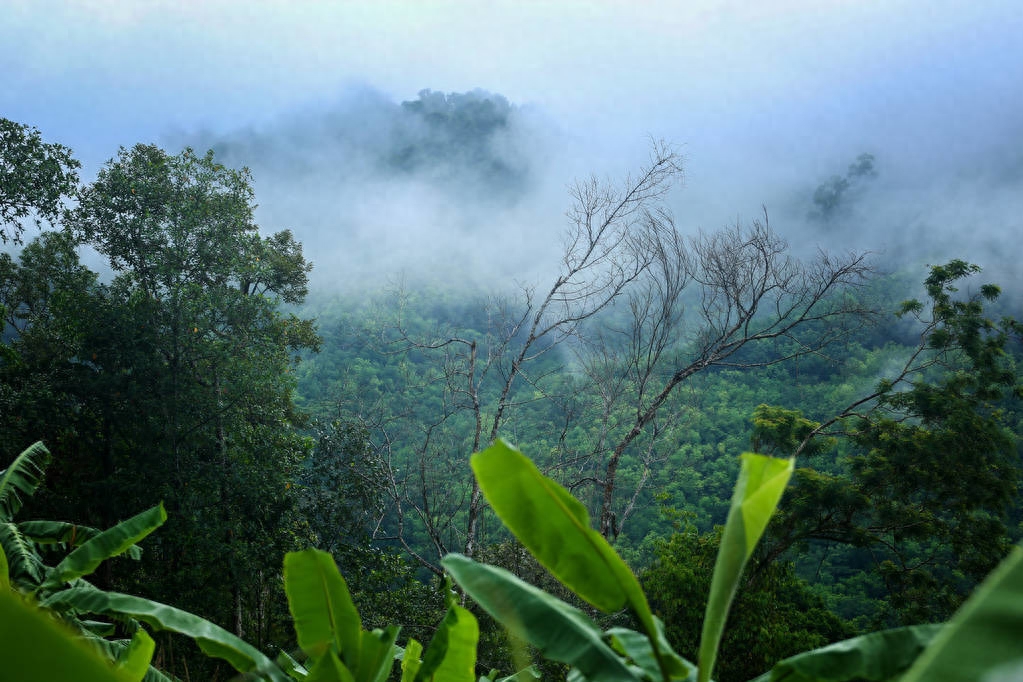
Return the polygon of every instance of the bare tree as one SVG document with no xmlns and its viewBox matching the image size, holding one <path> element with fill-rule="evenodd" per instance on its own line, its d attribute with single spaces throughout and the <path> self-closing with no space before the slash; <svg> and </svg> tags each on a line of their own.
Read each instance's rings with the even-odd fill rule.
<svg viewBox="0 0 1023 682">
<path fill-rule="evenodd" d="M 600 532 L 610 539 L 619 534 L 622 523 L 615 514 L 618 469 L 623 455 L 647 429 L 654 428 L 662 408 L 679 386 L 710 367 L 757 368 L 817 352 L 843 338 L 869 318 L 872 313 L 852 293 L 871 273 L 864 254 L 852 254 L 837 259 L 823 252 L 807 263 L 789 257 L 787 244 L 770 229 L 765 210 L 764 219 L 685 240 L 673 228 L 652 243 L 658 267 L 645 270 L 643 286 L 630 298 L 634 324 L 626 332 L 631 336 L 622 372 L 631 373 L 635 385 L 628 428 L 620 432 L 602 467 L 604 475 L 593 480 L 601 492 Z M 770 344 L 770 351 L 751 358 L 740 353 L 749 346 Z"/>
<path fill-rule="evenodd" d="M 836 260 L 823 252 L 808 263 L 789 257 L 786 243 L 770 230 L 767 219 L 685 239 L 661 200 L 682 173 L 681 159 L 671 147 L 657 143 L 645 168 L 619 185 L 591 178 L 574 186 L 560 271 L 547 289 L 523 288 L 520 300 L 489 299 L 486 331 L 439 329 L 427 335 L 407 329 L 400 312 L 390 330 L 389 353 L 432 355 L 431 372 L 420 377 L 420 385 L 443 388 L 435 417 L 399 435 L 380 427 L 381 443 L 415 438 L 415 462 L 393 462 L 388 493 L 397 519 L 389 528 L 408 547 L 406 517 L 411 512 L 438 558 L 455 547 L 472 556 L 481 536 L 483 499 L 474 479 L 461 491 L 436 485 L 445 466 L 464 466 L 464 460 L 452 459 L 451 452 L 475 451 L 515 425 L 510 415 L 534 400 L 554 402 L 563 416 L 557 454 L 541 464 L 573 489 L 589 486 L 598 496 L 593 500 L 604 536 L 615 537 L 632 511 L 651 472 L 672 454 L 665 438 L 683 419 L 681 386 L 700 371 L 716 366 L 758 367 L 816 351 L 844 336 L 867 311 L 846 294 L 870 272 L 862 254 Z M 567 393 L 564 378 L 551 377 L 551 363 L 539 362 L 558 347 L 574 351 L 579 379 Z M 595 419 L 598 434 L 578 453 L 565 446 L 566 434 L 584 416 Z M 621 491 L 618 470 L 624 453 L 633 451 L 642 467 L 627 496 Z M 773 352 L 750 357 L 740 352 L 750 345 L 770 344 Z M 422 537 L 414 556 L 435 571 L 438 563 L 422 554 Z M 473 425 L 470 439 L 463 431 L 467 415 Z M 461 434 L 447 432 L 455 422 L 463 425 Z"/>
</svg>

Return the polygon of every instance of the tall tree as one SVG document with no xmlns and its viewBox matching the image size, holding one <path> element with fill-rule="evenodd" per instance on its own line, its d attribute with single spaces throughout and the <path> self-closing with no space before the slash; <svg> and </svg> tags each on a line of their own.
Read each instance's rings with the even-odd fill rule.
<svg viewBox="0 0 1023 682">
<path fill-rule="evenodd" d="M 981 269 L 958 259 L 932 268 L 924 284 L 929 301 L 906 300 L 898 314 L 918 322 L 920 343 L 909 352 L 899 373 L 881 380 L 875 389 L 822 423 L 811 422 L 795 412 L 761 406 L 755 415 L 754 442 L 760 449 L 799 454 L 806 464 L 797 470 L 790 494 L 774 527 L 774 536 L 765 555 L 769 561 L 796 543 L 813 542 L 851 546 L 868 552 L 892 610 L 882 616 L 894 621 L 915 622 L 946 619 L 970 590 L 1008 551 L 1007 513 L 1017 497 L 1021 466 L 1007 408 L 1023 396 L 1023 388 L 1009 347 L 1019 340 L 1023 327 L 1012 318 L 991 319 L 984 308 L 999 297 L 999 287 L 987 283 L 963 296 L 957 288 Z M 822 456 L 832 454 L 835 437 L 847 438 L 851 454 L 836 463 Z"/>
<path fill-rule="evenodd" d="M 38 129 L 0 117 L 0 241 L 20 243 L 26 218 L 39 226 L 44 220 L 52 223 L 59 218 L 63 198 L 73 193 L 77 184 L 80 164 L 72 155 L 70 149 L 60 144 L 44 142 Z"/>
<path fill-rule="evenodd" d="M 275 568 L 296 537 L 294 513 L 299 466 L 312 444 L 296 430 L 304 418 L 294 407 L 292 369 L 299 352 L 319 344 L 311 321 L 281 312 L 280 304 L 301 302 L 310 267 L 289 231 L 262 237 L 253 220 L 253 196 L 249 173 L 226 168 L 189 150 L 173 156 L 151 145 L 122 150 L 81 193 L 78 207 L 66 215 L 66 233 L 47 233 L 24 250 L 18 263 L 7 257 L 0 263 L 0 291 L 15 338 L 10 345 L 19 362 L 3 362 L 4 384 L 20 387 L 15 412 L 3 418 L 40 427 L 54 453 L 53 490 L 70 489 L 49 499 L 61 512 L 97 526 L 108 526 L 127 510 L 164 499 L 171 519 L 144 558 L 142 573 L 119 585 L 199 612 L 262 644 L 272 637 L 280 594 Z M 77 261 L 76 243 L 87 243 L 107 258 L 116 276 L 105 286 Z"/>
</svg>

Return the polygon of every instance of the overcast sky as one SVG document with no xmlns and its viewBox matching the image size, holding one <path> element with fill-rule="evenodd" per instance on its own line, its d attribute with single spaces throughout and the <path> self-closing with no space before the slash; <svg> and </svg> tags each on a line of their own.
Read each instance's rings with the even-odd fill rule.
<svg viewBox="0 0 1023 682">
<path fill-rule="evenodd" d="M 5 0 L 0 15 L 0 116 L 37 126 L 48 140 L 66 143 L 85 162 L 87 177 L 120 146 L 150 141 L 172 146 L 201 134 L 228 136 L 242 130 L 271 130 L 290 118 L 335 110 L 354 91 L 370 88 L 395 101 L 411 99 L 423 88 L 455 93 L 480 88 L 500 94 L 558 132 L 557 159 L 543 175 L 554 189 L 536 202 L 557 221 L 564 206 L 548 206 L 577 172 L 626 172 L 644 157 L 646 135 L 678 143 L 687 158 L 687 182 L 675 209 L 700 228 L 757 215 L 761 204 L 794 224 L 804 217 L 814 188 L 865 152 L 876 155 L 878 173 L 872 211 L 865 202 L 849 217 L 870 224 L 849 237 L 857 247 L 892 250 L 924 240 L 936 258 L 962 251 L 961 240 L 983 245 L 964 255 L 982 257 L 1019 249 L 1023 210 L 1023 11 L 1017 0 L 1003 2 L 926 0 L 840 1 L 510 1 L 300 2 L 241 1 Z M 317 225 L 293 225 L 300 238 L 325 243 Z M 820 231 L 811 238 L 829 247 L 840 237 Z M 520 212 L 501 222 L 503 231 L 527 214 Z M 441 211 L 428 220 L 451 220 L 450 211 Z"/>
</svg>

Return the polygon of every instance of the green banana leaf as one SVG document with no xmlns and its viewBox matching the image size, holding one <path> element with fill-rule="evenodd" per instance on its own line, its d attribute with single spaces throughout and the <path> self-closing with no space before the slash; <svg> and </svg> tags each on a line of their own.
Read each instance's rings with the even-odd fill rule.
<svg viewBox="0 0 1023 682">
<path fill-rule="evenodd" d="M 427 648 L 417 674 L 414 679 L 418 682 L 448 681 L 453 682 L 475 682 L 476 651 L 479 635 L 479 628 L 476 618 L 467 610 L 452 603 Z"/>
<path fill-rule="evenodd" d="M 611 628 L 605 633 L 610 639 L 612 647 L 646 672 L 653 679 L 663 679 L 661 662 L 655 655 L 649 639 L 646 635 L 627 628 Z M 695 673 L 697 669 L 695 665 L 679 656 L 672 650 L 663 633 L 663 625 L 658 619 L 657 624 L 661 643 L 662 659 L 666 660 L 670 680 L 685 680 Z"/>
<path fill-rule="evenodd" d="M 13 522 L 0 522 L 0 547 L 4 551 L 8 565 L 8 575 L 10 583 L 19 589 L 30 591 L 36 588 L 43 579 L 45 567 L 32 541 L 23 534 L 19 528 L 20 524 Z"/>
<path fill-rule="evenodd" d="M 36 442 L 24 451 L 4 470 L 0 472 L 0 521 L 11 521 L 23 505 L 24 499 L 32 496 L 42 481 L 46 467 L 50 461 L 50 453 L 41 442 Z"/>
<path fill-rule="evenodd" d="M 99 534 L 100 530 L 92 527 L 66 522 L 42 520 L 20 521 L 17 526 L 24 536 L 38 545 L 58 545 L 72 547 L 77 547 Z M 133 560 L 140 560 L 142 551 L 140 545 L 133 545 L 124 552 Z"/>
<path fill-rule="evenodd" d="M 355 682 L 355 679 L 351 672 L 341 661 L 333 649 L 328 649 L 325 654 L 319 657 L 309 671 L 308 675 L 305 679 L 309 682 Z"/>
<path fill-rule="evenodd" d="M 944 682 L 978 680 L 998 667 L 1016 663 L 1023 655 L 1021 636 L 1023 629 L 1023 549 L 1016 547 L 973 593 L 921 655 L 900 682 Z"/>
<path fill-rule="evenodd" d="M 161 526 L 168 519 L 162 503 L 92 537 L 69 554 L 56 566 L 48 571 L 42 588 L 53 588 L 76 579 L 90 574 L 105 560 L 126 552 L 139 541 Z"/>
<path fill-rule="evenodd" d="M 750 682 L 885 682 L 898 679 L 913 663 L 943 627 L 939 624 L 904 627 L 874 632 L 793 656 L 778 663 L 768 672 L 756 678 Z"/>
<path fill-rule="evenodd" d="M 135 596 L 103 591 L 91 586 L 82 586 L 59 591 L 44 600 L 40 606 L 62 612 L 72 608 L 75 612 L 115 616 L 127 616 L 147 624 L 156 629 L 178 633 L 192 638 L 207 655 L 225 660 L 241 673 L 253 673 L 277 682 L 288 682 L 288 677 L 266 656 L 243 640 L 213 623 L 195 615 L 161 603 Z"/>
<path fill-rule="evenodd" d="M 118 658 L 116 667 L 125 673 L 128 677 L 136 682 L 141 682 L 148 671 L 155 648 L 155 643 L 145 630 L 139 627 L 134 634 L 128 645 Z"/>
<path fill-rule="evenodd" d="M 560 485 L 543 475 L 525 455 L 502 440 L 498 440 L 491 447 L 472 455 L 471 465 L 483 494 L 503 523 L 556 578 L 590 604 L 606 612 L 615 612 L 631 600 L 633 591 L 642 594 L 639 584 L 629 569 L 600 534 L 591 528 L 589 516 L 585 507 Z"/>
<path fill-rule="evenodd" d="M 2 545 L 0 545 L 0 590 L 6 591 L 10 589 L 9 569 L 6 554 L 3 550 Z"/>
<path fill-rule="evenodd" d="M 422 644 L 413 638 L 410 638 L 405 648 L 400 656 L 402 673 L 401 682 L 414 682 L 422 662 L 420 659 L 423 649 Z"/>
<path fill-rule="evenodd" d="M 281 650 L 276 659 L 277 665 L 288 675 L 294 679 L 305 680 L 309 674 L 307 669 L 286 652 Z"/>
<path fill-rule="evenodd" d="M 308 656 L 315 658 L 323 656 L 333 645 L 350 671 L 358 671 L 362 633 L 361 619 L 353 603 L 346 584 L 330 554 L 313 548 L 299 552 L 292 552 L 285 555 L 284 566 L 285 589 L 299 645 Z"/>
<path fill-rule="evenodd" d="M 133 678 L 116 669 L 88 644 L 43 611 L 30 605 L 9 590 L 0 590 L 0 679 L 22 682 L 61 682 L 68 679 L 77 682 L 132 682 Z"/>
<path fill-rule="evenodd" d="M 745 452 L 741 458 L 741 467 L 716 560 L 707 607 L 704 618 L 698 660 L 698 682 L 708 682 L 713 669 L 729 608 L 733 599 L 743 570 L 780 500 L 794 469 L 794 459 L 781 459 Z"/>
<path fill-rule="evenodd" d="M 395 626 L 390 626 L 384 629 L 377 629 L 362 632 L 359 665 L 355 672 L 356 682 L 384 682 L 388 677 L 394 663 L 397 649 L 395 642 L 401 627 Z"/>
<path fill-rule="evenodd" d="M 503 569 L 475 562 L 460 554 L 449 554 L 442 561 L 443 566 L 468 595 L 515 636 L 537 647 L 546 658 L 576 667 L 588 679 L 598 682 L 614 682 L 643 679 L 641 670 L 627 665 L 603 639 L 603 633 L 585 614 L 551 595 L 528 584 Z"/>
</svg>

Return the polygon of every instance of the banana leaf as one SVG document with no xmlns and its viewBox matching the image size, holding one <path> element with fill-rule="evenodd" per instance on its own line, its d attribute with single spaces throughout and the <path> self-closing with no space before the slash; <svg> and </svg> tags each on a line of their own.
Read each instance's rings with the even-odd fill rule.
<svg viewBox="0 0 1023 682">
<path fill-rule="evenodd" d="M 740 473 L 733 495 L 713 573 L 710 593 L 705 613 L 698 657 L 698 682 L 708 682 L 713 669 L 727 616 L 743 570 L 780 500 L 794 468 L 794 459 L 781 459 L 745 452 L 742 456 Z"/>
<path fill-rule="evenodd" d="M 515 636 L 537 647 L 546 658 L 576 667 L 586 678 L 595 682 L 615 682 L 643 679 L 642 671 L 628 665 L 603 639 L 603 633 L 585 614 L 551 595 L 528 584 L 503 569 L 475 562 L 460 554 L 449 554 L 442 561 L 443 566 L 468 595 Z"/>
<path fill-rule="evenodd" d="M 167 517 L 162 503 L 94 536 L 73 551 L 56 566 L 48 571 L 42 588 L 53 588 L 76 579 L 90 574 L 105 560 L 124 553 L 164 523 Z"/>
<path fill-rule="evenodd" d="M 292 552 L 285 555 L 284 566 L 285 589 L 299 645 L 308 656 L 316 658 L 323 656 L 333 645 L 350 671 L 358 670 L 361 647 L 362 628 L 360 617 L 352 601 L 346 584 L 330 554 L 312 548 L 301 552 Z"/>
<path fill-rule="evenodd" d="M 1023 549 L 1016 547 L 982 583 L 940 632 L 901 680 L 901 682 L 948 682 L 964 680 L 979 680 L 999 667 L 1017 664 L 1023 656 L 1020 634 L 1023 630 Z"/>
<path fill-rule="evenodd" d="M 288 682 L 289 678 L 267 657 L 257 649 L 238 637 L 209 621 L 195 615 L 161 603 L 135 596 L 103 591 L 91 586 L 82 586 L 59 591 L 44 600 L 41 606 L 59 611 L 73 610 L 79 613 L 87 613 L 111 616 L 127 616 L 147 624 L 156 629 L 178 633 L 192 638 L 207 655 L 225 660 L 239 672 L 256 674 L 277 682 Z"/>
<path fill-rule="evenodd" d="M 913 663 L 941 629 L 943 625 L 923 625 L 898 628 L 874 632 L 796 655 L 779 662 L 768 672 L 756 678 L 750 682 L 885 682 L 898 679 Z"/>
<path fill-rule="evenodd" d="M 475 677 L 476 650 L 479 636 L 479 628 L 476 618 L 467 610 L 452 603 L 426 650 L 414 682 L 450 681 L 455 682 L 475 682 Z"/>
<path fill-rule="evenodd" d="M 32 496 L 42 481 L 46 467 L 50 461 L 50 453 L 41 442 L 36 442 L 18 455 L 6 469 L 0 472 L 0 521 L 11 521 L 23 505 L 24 499 Z"/>
<path fill-rule="evenodd" d="M 133 682 L 132 678 L 117 670 L 87 643 L 43 611 L 30 605 L 9 590 L 0 590 L 0 679 L 22 682 L 50 682 L 68 680 L 79 682 Z"/>
</svg>

